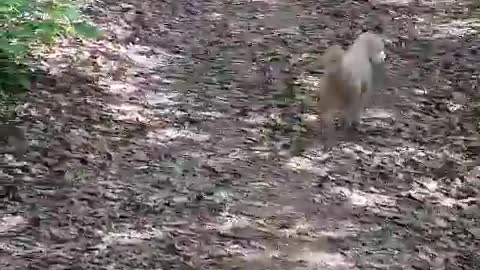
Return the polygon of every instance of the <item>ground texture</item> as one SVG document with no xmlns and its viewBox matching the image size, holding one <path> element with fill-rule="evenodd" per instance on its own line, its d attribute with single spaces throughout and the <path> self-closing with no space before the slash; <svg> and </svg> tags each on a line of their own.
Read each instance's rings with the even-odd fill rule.
<svg viewBox="0 0 480 270">
<path fill-rule="evenodd" d="M 25 104 L 19 108 L 20 119 L 28 133 L 31 149 L 26 156 L 18 160 L 6 154 L 1 160 L 4 198 L 0 202 L 0 269 L 357 269 L 480 269 L 480 164 L 475 157 L 480 152 L 473 106 L 478 90 L 478 43 L 472 6 L 458 2 L 384 2 L 308 0 L 223 1 L 217 0 L 103 0 L 85 9 L 106 34 L 106 39 L 93 42 L 65 40 L 42 59 L 46 73 L 40 76 Z M 388 62 L 383 86 L 374 97 L 355 136 L 339 140 L 327 151 L 313 131 L 306 133 L 299 116 L 306 111 L 300 100 L 322 73 L 311 67 L 312 60 L 330 44 L 348 45 L 363 30 L 382 32 L 387 38 Z"/>
</svg>

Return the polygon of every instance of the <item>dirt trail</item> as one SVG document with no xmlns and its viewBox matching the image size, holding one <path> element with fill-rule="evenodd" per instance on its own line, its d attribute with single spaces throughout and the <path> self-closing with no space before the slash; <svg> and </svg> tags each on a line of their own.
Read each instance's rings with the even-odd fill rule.
<svg viewBox="0 0 480 270">
<path fill-rule="evenodd" d="M 121 1 L 105 0 L 87 9 L 110 38 L 94 43 L 67 41 L 46 57 L 45 65 L 49 73 L 40 80 L 22 110 L 33 144 L 32 151 L 23 162 L 9 162 L 5 172 L 19 188 L 20 202 L 5 199 L 2 204 L 0 269 L 390 269 L 477 269 L 480 264 L 480 215 L 478 170 L 470 160 L 476 149 L 471 142 L 475 136 L 475 126 L 467 114 L 466 101 L 475 97 L 478 80 L 476 68 L 478 46 L 469 23 L 461 20 L 471 17 L 461 4 L 436 3 L 434 7 L 410 4 L 327 1 Z M 323 150 L 320 140 L 310 140 L 301 154 L 292 156 L 300 107 L 296 102 L 286 106 L 277 98 L 289 88 L 289 80 L 296 79 L 294 89 L 305 90 L 318 75 L 307 72 L 305 55 L 315 55 L 332 43 L 347 45 L 362 29 L 381 30 L 387 35 L 389 56 L 387 83 L 364 116 L 358 136 L 340 141 L 329 151 Z"/>
</svg>

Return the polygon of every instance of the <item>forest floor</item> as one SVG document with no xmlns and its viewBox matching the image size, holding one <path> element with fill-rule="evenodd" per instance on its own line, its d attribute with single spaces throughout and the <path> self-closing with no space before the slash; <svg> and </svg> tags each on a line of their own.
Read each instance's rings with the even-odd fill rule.
<svg viewBox="0 0 480 270">
<path fill-rule="evenodd" d="M 42 61 L 46 71 L 19 110 L 32 149 L 19 161 L 6 154 L 2 158 L 2 176 L 19 188 L 14 196 L 5 196 L 0 202 L 0 269 L 328 269 L 480 269 L 480 165 L 475 156 L 480 151 L 472 103 L 478 98 L 479 45 L 473 11 L 469 3 L 438 1 L 429 2 L 293 0 L 240 1 L 199 0 L 102 0 L 85 9 L 106 34 L 106 38 L 95 42 L 66 40 L 49 52 Z M 303 112 L 300 100 L 322 73 L 307 67 L 330 44 L 348 46 L 363 29 L 380 32 L 387 36 L 387 58 L 385 86 L 377 91 L 355 136 L 340 139 L 327 151 L 314 131 L 306 132 L 298 116 Z"/>
</svg>

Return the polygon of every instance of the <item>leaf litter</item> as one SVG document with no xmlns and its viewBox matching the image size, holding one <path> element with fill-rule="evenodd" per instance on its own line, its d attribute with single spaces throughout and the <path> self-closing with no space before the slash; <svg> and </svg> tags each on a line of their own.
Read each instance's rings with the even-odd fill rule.
<svg viewBox="0 0 480 270">
<path fill-rule="evenodd" d="M 478 245 L 480 217 L 476 119 L 474 113 L 478 75 L 472 64 L 478 62 L 475 34 L 465 3 L 431 5 L 427 2 L 403 3 L 392 1 L 359 2 L 351 1 L 169 1 L 105 0 L 85 8 L 108 35 L 106 39 L 94 42 L 66 40 L 42 58 L 45 72 L 17 112 L 28 137 L 30 149 L 24 157 L 2 156 L 1 170 L 3 180 L 0 232 L 3 238 L 0 265 L 2 269 L 428 269 L 477 269 L 480 262 Z M 364 115 L 356 138 L 340 138 L 330 150 L 324 149 L 316 133 L 303 125 L 309 108 L 304 103 L 320 72 L 310 64 L 330 44 L 348 45 L 361 30 L 381 31 L 387 36 L 389 57 L 384 88 Z"/>
</svg>

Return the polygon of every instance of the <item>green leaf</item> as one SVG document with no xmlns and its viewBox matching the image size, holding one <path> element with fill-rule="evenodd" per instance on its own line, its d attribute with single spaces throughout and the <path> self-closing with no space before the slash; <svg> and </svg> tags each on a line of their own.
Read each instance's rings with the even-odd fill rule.
<svg viewBox="0 0 480 270">
<path fill-rule="evenodd" d="M 63 11 L 65 18 L 66 18 L 72 22 L 75 21 L 79 20 L 81 17 L 81 15 L 77 8 L 72 7 L 68 7 L 63 10 Z"/>
<path fill-rule="evenodd" d="M 0 0 L 0 96 L 3 91 L 16 91 L 20 89 L 29 89 L 32 76 L 27 59 L 34 48 L 42 49 L 44 45 L 50 45 L 57 41 L 60 36 L 77 35 L 89 38 L 99 38 L 103 33 L 95 26 L 82 21 L 82 13 L 78 8 L 79 0 Z"/>
<path fill-rule="evenodd" d="M 73 27 L 75 32 L 80 35 L 87 38 L 98 38 L 102 36 L 102 32 L 95 26 L 84 22 L 81 22 L 77 23 L 73 23 L 72 25 Z"/>
<path fill-rule="evenodd" d="M 13 44 L 0 41 L 0 51 L 10 55 L 20 56 L 20 57 L 24 55 L 29 52 L 29 47 L 23 44 Z"/>
<path fill-rule="evenodd" d="M 30 76 L 23 75 L 22 76 L 18 76 L 18 85 L 22 88 L 26 90 L 30 89 L 31 85 L 31 81 L 29 77 Z"/>
<path fill-rule="evenodd" d="M 77 21 L 81 19 L 81 15 L 77 8 L 73 6 L 61 6 L 57 7 L 54 7 L 50 10 L 49 10 L 48 14 L 50 18 L 51 19 L 55 21 L 62 22 L 68 21 L 69 22 Z"/>
</svg>

